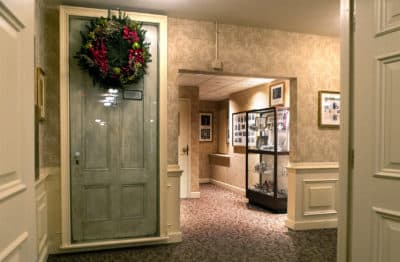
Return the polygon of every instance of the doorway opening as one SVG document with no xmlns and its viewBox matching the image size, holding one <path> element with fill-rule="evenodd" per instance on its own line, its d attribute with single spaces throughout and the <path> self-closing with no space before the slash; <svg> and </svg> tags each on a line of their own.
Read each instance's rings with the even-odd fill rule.
<svg viewBox="0 0 400 262">
<path fill-rule="evenodd" d="M 285 168 L 291 159 L 291 139 L 296 137 L 289 134 L 296 131 L 296 123 L 290 119 L 296 119 L 296 108 L 290 109 L 291 100 L 296 101 L 296 79 L 292 77 L 275 77 L 255 75 L 242 75 L 218 72 L 197 71 L 181 69 L 178 76 L 179 86 L 179 165 L 184 172 L 181 178 L 181 198 L 200 198 L 199 184 L 206 183 L 213 183 L 243 194 L 247 191 L 264 194 L 277 202 L 282 201 L 281 212 L 285 212 L 287 206 L 288 174 Z M 263 204 L 254 196 L 251 201 Z M 260 149 L 258 154 L 250 149 Z M 275 101 L 271 96 L 275 90 Z M 277 141 L 273 141 L 276 132 Z M 276 115 L 277 121 L 273 123 Z M 274 206 L 271 201 L 270 208 Z M 276 149 L 273 142 L 277 144 Z M 267 127 L 267 118 L 269 122 Z"/>
</svg>

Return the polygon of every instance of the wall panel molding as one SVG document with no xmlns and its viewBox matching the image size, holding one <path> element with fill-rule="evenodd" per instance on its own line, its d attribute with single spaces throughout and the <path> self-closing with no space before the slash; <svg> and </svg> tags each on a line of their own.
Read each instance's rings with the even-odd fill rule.
<svg viewBox="0 0 400 262">
<path fill-rule="evenodd" d="M 325 163 L 289 163 L 288 168 L 288 214 L 286 222 L 286 226 L 294 230 L 301 230 L 327 228 L 335 228 L 337 225 L 337 219 L 338 209 L 337 205 L 339 197 L 338 187 L 339 165 L 335 162 L 329 162 Z"/>
<path fill-rule="evenodd" d="M 375 12 L 376 36 L 380 36 L 396 31 L 400 30 L 400 5 L 399 1 L 381 0 L 375 0 Z"/>
<path fill-rule="evenodd" d="M 21 193 L 27 189 L 26 185 L 22 183 L 23 182 L 19 179 L 1 186 L 0 187 L 0 202 L 5 200 L 18 194 Z"/>
<path fill-rule="evenodd" d="M 400 132 L 400 124 L 397 118 L 397 114 L 400 110 L 400 106 L 397 101 L 400 99 L 400 92 L 396 85 L 400 80 L 398 76 L 400 72 L 400 52 L 396 53 L 391 53 L 377 58 L 376 62 L 377 70 L 377 87 L 375 99 L 376 111 L 376 122 L 375 126 L 376 138 L 375 144 L 376 148 L 375 163 L 375 176 L 382 178 L 391 178 L 400 179 L 400 149 L 400 138 L 398 135 Z"/>
<path fill-rule="evenodd" d="M 28 232 L 24 232 L 21 234 L 4 249 L 0 251 L 0 261 L 4 261 L 16 252 L 28 238 L 29 235 Z"/>
<path fill-rule="evenodd" d="M 24 25 L 14 14 L 11 10 L 7 8 L 3 2 L 0 2 L 0 24 L 4 26 L 8 26 L 10 27 L 17 32 L 19 32 L 26 27 Z M 6 23 L 1 23 L 1 21 L 2 20 Z"/>
<path fill-rule="evenodd" d="M 382 262 L 396 262 L 400 256 L 400 251 L 398 247 L 398 244 L 400 240 L 400 212 L 377 207 L 372 207 L 373 215 L 373 219 L 372 252 L 373 261 Z"/>
</svg>

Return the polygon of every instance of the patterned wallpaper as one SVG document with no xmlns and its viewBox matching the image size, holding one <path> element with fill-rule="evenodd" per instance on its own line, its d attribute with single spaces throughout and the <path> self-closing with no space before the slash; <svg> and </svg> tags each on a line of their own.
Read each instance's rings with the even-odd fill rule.
<svg viewBox="0 0 400 262">
<path fill-rule="evenodd" d="M 51 167 L 60 165 L 60 145 L 59 92 L 59 20 L 58 7 L 53 5 L 49 5 L 48 0 L 38 0 L 39 4 L 37 12 L 40 18 L 38 20 L 37 49 L 37 60 L 46 73 L 46 95 L 45 99 L 46 107 L 46 121 L 40 122 L 39 125 L 39 151 L 40 167 Z M 46 8 L 43 7 L 43 1 L 46 5 Z"/>
<path fill-rule="evenodd" d="M 220 25 L 220 59 L 224 62 L 224 72 L 278 76 L 297 77 L 297 87 L 296 94 L 298 99 L 291 106 L 297 106 L 297 136 L 291 146 L 296 146 L 295 162 L 329 162 L 338 161 L 339 145 L 339 130 L 322 130 L 318 128 L 317 117 L 318 90 L 340 90 L 340 44 L 338 38 L 329 37 L 234 25 Z M 214 60 L 214 33 L 215 27 L 213 22 L 197 21 L 173 18 L 169 18 L 168 31 L 168 90 L 169 96 L 168 107 L 169 127 L 168 125 L 169 151 L 168 160 L 170 164 L 178 162 L 177 148 L 177 105 L 176 101 L 178 94 L 177 73 L 178 69 L 210 70 L 210 63 Z"/>
<path fill-rule="evenodd" d="M 339 148 L 339 130 L 319 130 L 317 123 L 317 102 L 318 90 L 339 90 L 339 72 L 340 52 L 339 39 L 330 37 L 287 32 L 260 28 L 231 25 L 220 25 L 220 58 L 224 63 L 224 72 L 249 74 L 280 75 L 297 77 L 298 107 L 298 128 L 296 161 L 303 162 L 312 162 L 337 161 Z M 169 18 L 168 29 L 168 164 L 174 164 L 178 162 L 178 140 L 177 119 L 179 90 L 177 82 L 177 73 L 179 68 L 202 70 L 209 70 L 211 63 L 214 59 L 215 26 L 213 22 Z M 47 74 L 47 92 L 46 101 L 48 108 L 48 120 L 43 123 L 41 134 L 43 145 L 41 152 L 41 166 L 56 166 L 60 164 L 59 143 L 60 132 L 59 123 L 59 19 L 57 7 L 47 6 L 45 13 L 44 36 L 43 46 L 44 68 Z"/>
</svg>

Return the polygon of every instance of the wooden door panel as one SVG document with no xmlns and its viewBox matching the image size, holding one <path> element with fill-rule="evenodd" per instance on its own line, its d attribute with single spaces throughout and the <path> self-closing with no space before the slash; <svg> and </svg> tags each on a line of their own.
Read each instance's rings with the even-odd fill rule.
<svg viewBox="0 0 400 262">
<path fill-rule="evenodd" d="M 158 78 L 157 61 L 158 57 L 157 38 L 151 44 L 152 62 L 148 66 L 147 74 L 142 82 L 134 87 L 144 91 L 143 100 L 124 100 L 122 91 L 119 92 L 115 104 L 107 106 L 103 103 L 105 98 L 109 94 L 107 89 L 101 89 L 97 86 L 93 86 L 90 77 L 78 67 L 76 60 L 70 58 L 70 105 L 71 181 L 72 239 L 76 242 L 106 239 L 155 235 L 158 230 L 158 202 L 157 198 L 158 184 Z M 80 46 L 80 40 L 77 36 L 87 23 L 88 19 L 75 17 L 70 20 L 70 56 L 76 53 Z M 146 26 L 151 36 L 156 37 L 158 33 L 158 28 L 154 26 Z"/>
<path fill-rule="evenodd" d="M 378 116 L 377 123 L 380 127 L 378 134 L 377 145 L 377 156 L 378 163 L 377 174 L 385 176 L 400 176 L 400 126 L 397 112 L 400 112 L 400 104 L 398 100 L 400 97 L 400 88 L 398 88 L 400 81 L 400 53 L 398 54 L 379 58 L 377 62 L 379 83 L 377 87 L 377 95 L 380 105 L 378 108 Z"/>
<path fill-rule="evenodd" d="M 400 36 L 399 1 L 387 0 L 356 0 L 356 28 L 354 34 L 354 89 L 353 138 L 355 159 L 352 178 L 351 243 L 350 257 L 352 261 L 400 261 L 400 254 L 397 250 L 400 225 L 400 206 L 398 200 L 400 196 L 400 140 L 399 136 L 400 132 L 400 65 Z"/>
<path fill-rule="evenodd" d="M 91 169 L 109 169 L 110 153 L 109 155 L 111 130 L 113 124 L 110 118 L 110 108 L 104 107 L 103 103 L 99 102 L 104 99 L 103 95 L 104 91 L 98 88 L 91 86 L 84 89 L 84 94 L 82 94 L 84 99 L 82 123 L 83 127 L 81 130 L 81 136 L 84 144 L 82 148 L 83 152 L 84 167 L 86 170 Z"/>
<path fill-rule="evenodd" d="M 2 123 L 0 127 L 0 261 L 37 261 L 37 233 L 35 229 L 36 223 L 36 212 L 34 161 L 34 94 L 35 86 L 34 75 L 35 69 L 33 44 L 34 34 L 34 1 L 30 0 L 19 1 L 1 0 L 0 5 L 0 117 Z"/>
<path fill-rule="evenodd" d="M 144 150 L 145 146 L 144 133 L 144 101 L 127 100 L 123 100 L 121 103 L 121 120 L 120 127 L 121 145 L 121 168 L 126 169 L 140 168 L 144 168 Z"/>
<path fill-rule="evenodd" d="M 111 215 L 110 203 L 111 205 L 110 187 L 106 185 L 84 185 L 85 212 L 86 210 L 85 219 L 88 222 L 102 221 L 111 220 L 112 216 Z M 101 205 L 98 204 L 101 203 Z"/>
<path fill-rule="evenodd" d="M 145 207 L 146 205 L 144 201 L 145 199 L 145 194 L 146 190 L 145 188 L 145 184 L 125 184 L 121 186 L 121 206 L 126 207 L 121 210 L 121 220 L 127 219 L 144 218 L 145 216 Z"/>
</svg>

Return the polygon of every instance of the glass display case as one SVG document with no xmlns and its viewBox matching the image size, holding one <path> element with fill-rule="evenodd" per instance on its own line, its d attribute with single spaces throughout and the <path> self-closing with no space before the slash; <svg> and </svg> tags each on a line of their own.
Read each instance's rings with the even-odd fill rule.
<svg viewBox="0 0 400 262">
<path fill-rule="evenodd" d="M 246 128 L 247 139 L 246 140 L 246 196 L 251 204 L 259 205 L 276 212 L 286 212 L 287 204 L 287 172 L 286 167 L 289 161 L 289 118 L 290 116 L 288 108 L 274 108 L 246 111 L 246 118 L 247 123 Z"/>
</svg>

